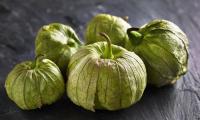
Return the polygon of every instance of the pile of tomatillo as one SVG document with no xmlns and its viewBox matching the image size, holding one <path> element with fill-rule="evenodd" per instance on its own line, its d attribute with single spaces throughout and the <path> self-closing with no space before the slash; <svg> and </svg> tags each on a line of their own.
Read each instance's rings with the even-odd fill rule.
<svg viewBox="0 0 200 120">
<path fill-rule="evenodd" d="M 8 75 L 5 84 L 6 91 L 10 99 L 16 103 L 21 109 L 27 110 L 39 108 L 44 105 L 53 103 L 63 96 L 65 92 L 71 101 L 75 104 L 88 110 L 95 111 L 95 109 L 112 110 L 117 110 L 129 107 L 140 100 L 142 96 L 147 84 L 153 86 L 160 87 L 174 83 L 183 75 L 187 72 L 188 54 L 188 39 L 184 32 L 176 25 L 170 21 L 158 19 L 153 20 L 144 25 L 139 28 L 134 28 L 125 20 L 119 17 L 107 14 L 97 14 L 88 24 L 85 33 L 85 44 L 82 43 L 73 29 L 69 26 L 58 23 L 50 23 L 52 24 L 42 26 L 37 35 L 35 42 L 35 60 L 31 61 L 25 61 L 16 65 Z"/>
</svg>

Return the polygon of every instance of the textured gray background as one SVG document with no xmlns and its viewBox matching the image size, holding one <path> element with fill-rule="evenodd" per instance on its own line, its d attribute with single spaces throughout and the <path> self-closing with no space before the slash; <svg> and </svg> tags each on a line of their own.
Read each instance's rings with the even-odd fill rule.
<svg viewBox="0 0 200 120">
<path fill-rule="evenodd" d="M 128 0 L 82 0 L 5 0 L 0 0 L 0 120 L 33 120 L 37 119 L 42 120 L 89 120 L 111 120 L 109 119 L 118 120 L 200 120 L 200 0 Z M 190 42 L 189 72 L 173 86 L 169 86 L 161 88 L 147 88 L 143 97 L 140 102 L 127 109 L 114 112 L 102 111 L 97 111 L 94 113 L 84 110 L 74 105 L 65 97 L 54 104 L 49 106 L 46 106 L 41 109 L 29 111 L 21 111 L 13 102 L 9 100 L 5 92 L 4 85 L 5 80 L 8 73 L 14 66 L 16 64 L 24 60 L 29 60 L 34 58 L 34 41 L 37 31 L 42 25 L 54 22 L 59 22 L 70 25 L 74 28 L 82 39 L 86 24 L 95 14 L 103 12 L 113 14 L 119 16 L 129 16 L 129 21 L 132 25 L 137 27 L 155 18 L 161 18 L 170 20 L 177 24 L 188 35 Z"/>
</svg>

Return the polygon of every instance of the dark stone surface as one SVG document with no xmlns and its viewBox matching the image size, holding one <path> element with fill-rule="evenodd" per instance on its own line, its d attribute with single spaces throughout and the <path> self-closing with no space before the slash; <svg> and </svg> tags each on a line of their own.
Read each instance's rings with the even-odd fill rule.
<svg viewBox="0 0 200 120">
<path fill-rule="evenodd" d="M 7 0 L 1 0 L 0 3 L 0 120 L 62 120 L 111 120 L 109 119 L 118 120 L 200 120 L 200 46 L 200 0 L 142 0 L 141 1 L 135 0 L 89 0 L 85 1 L 81 0 Z M 29 60 L 34 58 L 34 41 L 37 31 L 42 25 L 54 22 L 59 22 L 70 25 L 74 28 L 81 38 L 83 38 L 83 34 L 87 23 L 95 14 L 104 12 L 120 16 L 129 16 L 130 20 L 128 21 L 134 26 L 139 26 L 155 18 L 160 18 L 167 19 L 174 22 L 183 29 L 189 37 L 190 43 L 189 72 L 183 77 L 173 86 L 168 86 L 161 88 L 147 88 L 140 102 L 127 109 L 114 112 L 102 111 L 90 112 L 76 106 L 65 97 L 64 97 L 53 105 L 46 106 L 36 110 L 28 111 L 22 111 L 8 98 L 5 92 L 4 85 L 7 74 L 13 68 L 15 64 L 25 60 Z"/>
</svg>

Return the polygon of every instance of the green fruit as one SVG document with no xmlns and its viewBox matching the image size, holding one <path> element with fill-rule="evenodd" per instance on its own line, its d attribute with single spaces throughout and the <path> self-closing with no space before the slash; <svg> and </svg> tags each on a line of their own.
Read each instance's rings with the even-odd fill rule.
<svg viewBox="0 0 200 120">
<path fill-rule="evenodd" d="M 72 54 L 74 54 L 77 50 L 80 47 L 81 43 L 74 30 L 69 26 L 64 25 L 59 23 L 51 23 L 51 24 L 43 26 L 39 31 L 37 35 L 35 45 L 36 49 L 35 50 L 36 56 L 39 55 L 45 55 L 45 57 L 51 60 L 58 65 L 62 72 L 66 72 L 66 69 L 70 58 Z"/>
<path fill-rule="evenodd" d="M 85 46 L 77 51 L 71 58 L 68 68 L 69 70 L 69 74 L 67 84 L 67 93 L 72 102 L 79 106 L 80 106 L 88 110 L 95 111 L 95 109 L 116 110 L 126 108 L 139 101 L 143 93 L 146 86 L 146 71 L 145 66 L 141 59 L 133 52 L 130 52 L 119 46 L 111 45 L 110 39 L 108 42 L 99 42 Z M 108 39 L 105 34 L 101 34 Z"/>
<path fill-rule="evenodd" d="M 156 19 L 146 24 L 140 28 L 130 28 L 127 32 L 129 36 L 130 40 L 126 45 L 125 48 L 131 51 L 133 51 L 142 58 L 145 64 L 147 69 L 148 79 L 147 78 L 148 83 L 159 87 L 162 86 L 176 82 L 181 76 L 185 74 L 187 70 L 188 56 L 188 40 L 185 34 L 178 26 L 171 22 L 166 20 L 158 20 Z"/>
<path fill-rule="evenodd" d="M 51 61 L 47 59 L 39 59 L 39 58 L 35 61 L 26 61 L 19 64 L 15 66 L 13 70 L 8 74 L 5 85 L 6 91 L 10 99 L 16 103 L 21 109 L 27 110 L 39 108 L 43 105 L 47 104 L 51 104 L 60 98 L 63 94 L 65 90 L 64 85 L 64 81 L 60 71 L 56 64 Z"/>
<path fill-rule="evenodd" d="M 112 44 L 115 44 L 120 46 L 124 46 L 126 41 L 127 39 L 128 41 L 128 37 L 126 33 L 127 29 L 131 27 L 125 20 L 119 17 L 110 15 L 108 14 L 98 14 L 89 22 L 86 29 L 85 36 L 86 44 L 89 44 L 97 42 L 104 40 L 102 36 L 99 35 L 100 32 L 104 32 L 105 33 L 109 36 L 112 41 Z"/>
</svg>

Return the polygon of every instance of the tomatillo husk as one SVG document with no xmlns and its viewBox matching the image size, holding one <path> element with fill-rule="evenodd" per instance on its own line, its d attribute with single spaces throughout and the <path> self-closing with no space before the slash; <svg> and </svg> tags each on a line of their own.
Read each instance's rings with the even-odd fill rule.
<svg viewBox="0 0 200 120">
<path fill-rule="evenodd" d="M 173 23 L 169 21 L 156 19 L 146 24 L 139 28 L 130 28 L 127 32 L 129 36 L 129 42 L 127 42 L 125 48 L 129 50 L 134 52 L 141 57 L 145 64 L 147 69 L 148 78 L 147 80 L 149 84 L 159 87 L 166 85 L 175 83 L 179 78 L 187 72 L 188 54 L 188 39 L 184 32 L 176 25 Z"/>
<path fill-rule="evenodd" d="M 53 103 L 57 100 L 63 95 L 65 88 L 65 86 L 63 78 L 59 69 L 55 63 L 48 59 L 44 59 L 38 58 L 34 61 L 26 61 L 16 65 L 10 73 L 9 73 L 7 78 L 5 84 L 6 91 L 10 99 L 16 103 L 19 108 L 26 110 L 40 108 L 44 105 Z"/>
<path fill-rule="evenodd" d="M 92 19 L 88 24 L 86 29 L 85 36 L 86 44 L 89 44 L 101 41 L 104 41 L 103 37 L 98 33 L 102 32 L 106 33 L 109 36 L 112 41 L 112 44 L 118 45 L 124 47 L 125 44 L 128 39 L 128 35 L 126 33 L 127 29 L 132 27 L 131 26 L 127 21 L 123 19 L 123 18 L 107 14 L 99 14 L 92 18 Z"/>
<path fill-rule="evenodd" d="M 57 65 L 63 73 L 66 72 L 66 69 L 70 58 L 72 54 L 74 54 L 81 45 L 82 44 L 79 39 L 74 30 L 69 26 L 63 24 L 57 23 L 52 23 L 48 25 L 44 25 L 39 31 L 36 38 L 35 45 L 35 50 L 36 56 L 41 54 L 44 55 L 45 55 L 45 57 L 51 60 L 55 63 L 57 64 Z"/>
<path fill-rule="evenodd" d="M 145 66 L 142 60 L 133 52 L 128 51 L 125 49 L 119 46 L 111 44 L 111 40 L 109 38 L 104 32 L 100 34 L 107 39 L 107 42 L 99 42 L 85 46 L 80 49 L 71 57 L 68 68 L 69 69 L 68 74 L 69 74 L 67 84 L 67 94 L 71 101 L 77 105 L 82 107 L 88 110 L 95 111 L 95 109 L 116 110 L 126 108 L 130 106 L 139 101 L 143 93 L 146 86 L 146 71 Z"/>
</svg>

